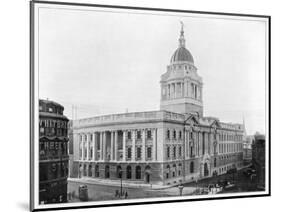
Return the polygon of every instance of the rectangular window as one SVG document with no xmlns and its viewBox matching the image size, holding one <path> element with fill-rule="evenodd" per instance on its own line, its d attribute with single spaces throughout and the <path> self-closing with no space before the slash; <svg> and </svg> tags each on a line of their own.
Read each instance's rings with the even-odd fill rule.
<svg viewBox="0 0 281 212">
<path fill-rule="evenodd" d="M 170 149 L 171 148 L 167 147 L 167 158 L 170 158 Z"/>
<path fill-rule="evenodd" d="M 173 151 L 173 157 L 176 158 L 176 146 L 174 146 Z"/>
<path fill-rule="evenodd" d="M 140 159 L 141 157 L 141 148 L 139 146 L 137 149 L 137 158 Z"/>
<path fill-rule="evenodd" d="M 179 139 L 182 139 L 182 131 L 179 131 Z"/>
<path fill-rule="evenodd" d="M 127 155 L 128 159 L 131 159 L 132 155 L 132 151 L 131 147 L 128 147 L 127 151 Z"/>
<path fill-rule="evenodd" d="M 127 134 L 127 137 L 129 140 L 133 139 L 131 137 L 131 133 L 130 130 Z"/>
<path fill-rule="evenodd" d="M 180 145 L 179 148 L 179 157 L 181 157 L 182 153 L 181 155 L 182 149 Z"/>
<path fill-rule="evenodd" d="M 171 131 L 167 130 L 167 139 L 170 139 L 170 132 Z"/>
<path fill-rule="evenodd" d="M 150 158 L 151 158 L 152 154 L 151 147 L 148 147 L 147 150 L 147 157 Z"/>
<path fill-rule="evenodd" d="M 152 137 L 152 135 L 151 130 L 148 130 L 147 133 L 147 139 L 151 139 Z"/>
<path fill-rule="evenodd" d="M 137 139 L 141 139 L 141 131 L 137 131 Z"/>
</svg>

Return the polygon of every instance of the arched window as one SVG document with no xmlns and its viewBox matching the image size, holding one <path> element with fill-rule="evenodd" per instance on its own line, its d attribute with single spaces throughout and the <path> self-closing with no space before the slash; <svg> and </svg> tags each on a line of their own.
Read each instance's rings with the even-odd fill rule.
<svg viewBox="0 0 281 212">
<path fill-rule="evenodd" d="M 132 172 L 131 166 L 127 166 L 126 171 L 126 173 L 127 177 L 126 175 L 127 179 L 131 179 L 132 175 L 131 171 Z"/>
<path fill-rule="evenodd" d="M 166 169 L 166 179 L 168 179 L 170 174 L 170 166 L 168 164 L 166 167 L 167 171 Z"/>
<path fill-rule="evenodd" d="M 99 177 L 99 165 L 96 165 L 95 168 L 95 177 Z"/>
<path fill-rule="evenodd" d="M 136 168 L 136 179 L 141 179 L 141 168 L 142 167 L 138 166 Z"/>
<path fill-rule="evenodd" d="M 190 173 L 194 173 L 194 162 L 192 162 L 194 161 L 190 162 Z"/>
</svg>

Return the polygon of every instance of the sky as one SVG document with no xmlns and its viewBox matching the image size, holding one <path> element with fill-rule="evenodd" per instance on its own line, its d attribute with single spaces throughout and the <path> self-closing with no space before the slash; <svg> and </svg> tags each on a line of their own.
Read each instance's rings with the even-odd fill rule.
<svg viewBox="0 0 281 212">
<path fill-rule="evenodd" d="M 114 113 L 159 110 L 160 106 L 160 75 L 165 73 L 171 57 L 178 46 L 178 40 L 180 32 L 180 20 L 184 23 L 186 46 L 193 56 L 195 65 L 198 69 L 198 73 L 203 79 L 203 94 L 204 116 L 216 117 L 225 122 L 241 123 L 245 120 L 246 129 L 248 134 L 253 134 L 257 131 L 264 133 L 265 129 L 266 107 L 266 81 L 265 77 L 266 69 L 266 25 L 263 20 L 224 16 L 206 16 L 195 14 L 178 14 L 172 13 L 119 10 L 106 9 L 106 12 L 96 8 L 39 8 L 38 48 L 39 54 L 39 98 L 53 100 L 65 106 L 65 115 L 73 119 L 73 106 L 77 107 L 76 118 L 82 118 Z"/>
</svg>

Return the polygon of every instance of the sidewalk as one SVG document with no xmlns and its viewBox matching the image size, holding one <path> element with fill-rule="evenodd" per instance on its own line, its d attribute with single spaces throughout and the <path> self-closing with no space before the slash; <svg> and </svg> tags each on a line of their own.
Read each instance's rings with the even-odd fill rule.
<svg viewBox="0 0 281 212">
<path fill-rule="evenodd" d="M 122 180 L 115 180 L 99 179 L 83 177 L 84 178 L 68 178 L 68 181 L 74 182 L 78 182 L 82 184 L 84 183 L 98 185 L 104 185 L 120 187 L 121 181 Z M 149 190 L 160 190 L 170 188 L 174 186 L 175 185 L 155 185 L 142 183 L 123 180 L 122 181 L 122 186 L 125 188 L 143 188 Z"/>
</svg>

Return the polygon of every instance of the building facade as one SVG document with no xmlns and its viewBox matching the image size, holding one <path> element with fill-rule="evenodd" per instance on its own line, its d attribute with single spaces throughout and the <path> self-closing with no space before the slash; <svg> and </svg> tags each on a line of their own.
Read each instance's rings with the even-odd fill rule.
<svg viewBox="0 0 281 212">
<path fill-rule="evenodd" d="M 67 202 L 67 190 L 68 164 L 69 157 L 68 154 L 68 144 L 67 129 L 68 119 L 63 114 L 64 107 L 57 103 L 52 101 L 46 100 L 39 100 L 39 204 L 56 203 Z"/>
<path fill-rule="evenodd" d="M 260 134 L 255 134 L 254 138 L 255 138 L 254 142 L 252 146 L 252 162 L 254 167 L 256 171 L 256 175 L 257 187 L 260 189 L 264 190 L 265 188 L 265 136 Z"/>
<path fill-rule="evenodd" d="M 254 141 L 254 136 L 246 136 L 246 138 L 243 144 L 243 158 L 245 162 L 249 162 L 247 161 L 251 162 L 252 160 L 252 145 Z"/>
<path fill-rule="evenodd" d="M 73 170 L 74 175 L 80 178 L 87 177 L 91 178 L 114 179 L 120 178 L 137 183 L 147 183 L 163 185 L 174 184 L 191 181 L 225 173 L 230 169 L 243 167 L 243 142 L 244 128 L 242 124 L 222 123 L 217 118 L 203 117 L 203 84 L 202 79 L 199 75 L 192 56 L 185 46 L 184 32 L 182 27 L 180 34 L 179 46 L 172 56 L 166 71 L 161 77 L 161 99 L 159 111 L 141 112 L 107 115 L 77 120 L 73 122 L 74 155 Z"/>
</svg>

